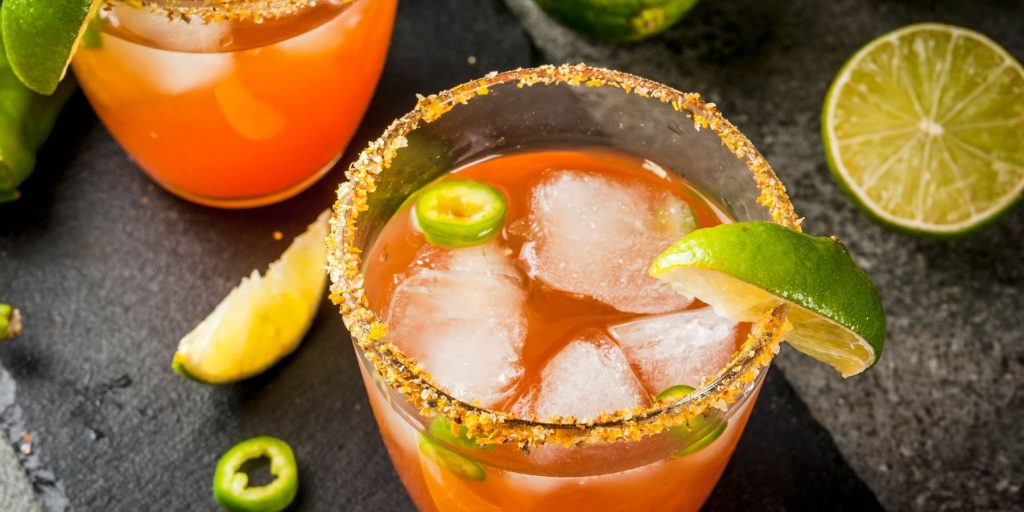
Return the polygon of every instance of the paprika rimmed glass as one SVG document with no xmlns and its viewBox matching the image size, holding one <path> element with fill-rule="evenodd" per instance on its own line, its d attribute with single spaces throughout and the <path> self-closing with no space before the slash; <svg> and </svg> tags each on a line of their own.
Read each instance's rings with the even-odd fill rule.
<svg viewBox="0 0 1024 512">
<path fill-rule="evenodd" d="M 311 185 L 331 168 L 353 135 L 370 100 L 382 70 L 392 30 L 397 0 L 191 0 L 113 0 L 102 6 L 88 30 L 72 63 L 76 76 L 95 111 L 112 134 L 145 172 L 166 189 L 193 202 L 221 207 L 251 207 L 286 199 Z"/>
<path fill-rule="evenodd" d="M 486 77 L 422 99 L 414 110 L 396 122 L 348 168 L 349 181 L 340 186 L 328 242 L 332 295 L 352 336 L 371 402 L 391 457 L 414 501 L 422 510 L 564 510 L 598 508 L 605 510 L 689 510 L 699 508 L 716 483 L 737 442 L 785 325 L 785 307 L 765 313 L 729 364 L 695 392 L 674 403 L 608 413 L 587 424 L 566 420 L 529 421 L 453 399 L 387 339 L 387 326 L 367 305 L 361 255 L 410 193 L 456 167 L 494 154 L 546 148 L 605 147 L 645 158 L 683 176 L 694 187 L 737 220 L 768 220 L 799 230 L 798 222 L 781 182 L 747 138 L 695 93 L 683 93 L 631 75 L 579 65 L 518 70 Z M 696 451 L 704 435 L 679 435 L 680 429 L 722 421 L 729 425 L 716 440 Z M 422 454 L 440 447 L 474 471 L 448 470 Z M 485 446 L 475 446 L 438 434 L 437 423 L 459 425 L 455 431 Z"/>
</svg>

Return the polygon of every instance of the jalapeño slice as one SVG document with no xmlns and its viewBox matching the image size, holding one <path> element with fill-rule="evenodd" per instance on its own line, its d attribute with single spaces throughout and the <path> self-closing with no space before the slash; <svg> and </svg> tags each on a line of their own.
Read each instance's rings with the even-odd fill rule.
<svg viewBox="0 0 1024 512">
<path fill-rule="evenodd" d="M 505 199 L 501 192 L 491 185 L 468 179 L 440 181 L 421 192 L 415 206 L 416 219 L 428 242 L 433 245 L 452 248 L 467 247 L 484 243 L 493 239 L 499 235 L 503 226 L 507 209 Z"/>
<path fill-rule="evenodd" d="M 442 468 L 461 478 L 476 481 L 486 480 L 486 472 L 480 464 L 442 445 L 433 439 L 423 434 L 419 434 L 419 449 L 425 456 Z"/>
<path fill-rule="evenodd" d="M 216 501 L 223 507 L 232 512 L 278 512 L 285 509 L 295 498 L 298 488 L 298 470 L 294 455 L 287 443 L 273 437 L 263 436 L 249 439 L 236 445 L 226 452 L 218 462 L 214 475 L 213 490 Z M 270 472 L 276 478 L 271 482 L 262 486 L 249 486 L 249 475 L 242 470 L 243 463 L 263 457 L 270 460 Z"/>
<path fill-rule="evenodd" d="M 687 425 L 671 428 L 670 433 L 688 443 L 682 448 L 671 456 L 678 458 L 695 452 L 709 445 L 723 433 L 728 424 L 726 420 L 719 418 L 712 418 L 699 416 L 690 420 Z M 675 402 L 696 391 L 693 387 L 681 384 L 670 386 L 656 396 L 657 400 L 664 402 Z"/>
</svg>

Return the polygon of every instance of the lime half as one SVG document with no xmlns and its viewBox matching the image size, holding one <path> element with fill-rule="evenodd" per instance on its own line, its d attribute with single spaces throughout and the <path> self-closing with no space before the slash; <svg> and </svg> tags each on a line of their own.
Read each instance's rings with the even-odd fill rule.
<svg viewBox="0 0 1024 512">
<path fill-rule="evenodd" d="M 329 211 L 325 211 L 304 233 L 296 237 L 279 259 L 271 264 L 263 277 L 256 271 L 246 278 L 191 332 L 181 340 L 172 365 L 175 372 L 198 381 L 211 384 L 232 382 L 259 374 L 296 349 L 310 326 L 322 299 L 326 283 L 326 241 Z"/>
<path fill-rule="evenodd" d="M 713 307 L 718 314 L 738 321 L 751 322 L 758 320 L 765 311 L 784 303 L 789 305 L 788 320 L 792 328 L 785 336 L 786 341 L 800 351 L 835 368 L 845 377 L 858 374 L 876 362 L 883 350 L 885 333 L 885 316 L 878 294 L 866 274 L 855 265 L 845 247 L 833 237 L 813 237 L 769 222 L 739 222 L 697 230 L 684 237 L 658 257 L 650 268 L 651 275 L 669 283 L 682 294 L 695 297 Z"/>
<path fill-rule="evenodd" d="M 948 25 L 920 23 L 897 30 L 869 42 L 844 65 L 828 92 L 823 111 L 822 131 L 829 164 L 836 179 L 869 216 L 889 228 L 905 233 L 934 238 L 951 238 L 968 234 L 993 221 L 1021 199 L 1024 183 L 1024 68 L 1000 46 L 980 33 Z"/>
</svg>

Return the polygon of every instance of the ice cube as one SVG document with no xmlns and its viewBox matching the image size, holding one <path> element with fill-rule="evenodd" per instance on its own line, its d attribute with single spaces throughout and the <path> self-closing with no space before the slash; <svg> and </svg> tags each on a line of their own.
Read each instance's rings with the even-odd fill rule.
<svg viewBox="0 0 1024 512">
<path fill-rule="evenodd" d="M 169 17 L 158 9 L 142 8 L 124 3 L 114 2 L 107 11 L 102 11 L 102 17 L 116 27 L 152 42 L 162 48 L 198 53 L 203 52 L 218 52 L 232 43 L 233 21 L 214 21 L 206 22 L 198 17 L 192 17 L 187 21 L 179 17 Z"/>
<path fill-rule="evenodd" d="M 392 342 L 414 359 L 456 398 L 470 402 L 478 400 L 482 406 L 493 407 L 508 399 L 523 373 L 520 353 L 527 329 L 524 308 L 526 292 L 510 251 L 493 242 L 484 245 L 460 249 L 446 249 L 427 246 L 418 254 L 414 266 L 401 279 L 393 294 L 386 316 Z"/>
<path fill-rule="evenodd" d="M 541 372 L 538 382 L 513 406 L 512 411 L 517 417 L 542 419 L 557 416 L 573 416 L 581 421 L 595 418 L 603 411 L 610 412 L 649 404 L 648 396 L 638 382 L 622 352 L 604 332 L 597 330 L 587 330 L 578 335 L 547 363 Z"/>
<path fill-rule="evenodd" d="M 647 317 L 610 327 L 609 331 L 618 343 L 648 389 L 655 394 L 677 383 L 697 387 L 704 377 L 715 374 L 729 362 L 736 348 L 735 343 L 737 325 L 735 321 L 716 315 L 711 308 L 702 308 L 669 314 Z"/>
<path fill-rule="evenodd" d="M 344 13 L 338 15 L 333 19 L 311 30 L 275 44 L 275 48 L 296 54 L 317 54 L 339 51 L 339 47 L 343 45 L 346 38 L 355 38 L 358 33 L 355 29 L 366 17 L 369 2 L 349 3 Z"/>
<path fill-rule="evenodd" d="M 676 293 L 669 285 L 649 276 L 646 269 L 661 252 L 695 227 L 694 217 L 688 204 L 665 190 L 637 183 L 626 184 L 606 177 L 573 170 L 564 170 L 550 174 L 533 190 L 530 208 L 533 238 L 523 245 L 520 257 L 529 275 L 556 289 L 591 297 L 626 312 L 645 313 L 662 313 L 685 308 L 693 299 Z"/>
<path fill-rule="evenodd" d="M 135 75 L 137 79 L 168 95 L 177 95 L 217 84 L 231 74 L 234 68 L 234 59 L 231 53 L 210 53 L 204 54 L 169 51 L 149 47 L 114 37 L 105 37 L 103 50 L 108 52 L 119 68 Z"/>
</svg>

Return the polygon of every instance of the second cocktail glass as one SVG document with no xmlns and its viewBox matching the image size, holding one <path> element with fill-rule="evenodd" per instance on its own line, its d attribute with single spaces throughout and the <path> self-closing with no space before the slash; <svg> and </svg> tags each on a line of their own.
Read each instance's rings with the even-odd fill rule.
<svg viewBox="0 0 1024 512">
<path fill-rule="evenodd" d="M 353 135 L 369 103 L 382 70 L 392 30 L 397 0 L 260 1 L 250 0 L 162 0 L 145 2 L 116 0 L 100 9 L 72 63 L 76 76 L 101 120 L 136 162 L 164 188 L 191 201 L 219 207 L 252 207 L 285 199 L 311 185 L 333 165 Z"/>
<path fill-rule="evenodd" d="M 680 92 L 635 76 L 581 65 L 530 69 L 492 75 L 421 100 L 416 109 L 397 121 L 349 168 L 349 181 L 341 186 L 332 222 L 329 255 L 333 300 L 338 304 L 354 342 L 371 403 L 392 461 L 420 510 L 697 510 L 708 497 L 734 450 L 783 331 L 785 308 L 775 308 L 750 327 L 750 333 L 727 365 L 686 397 L 637 409 L 608 412 L 593 421 L 526 419 L 456 399 L 391 341 L 388 327 L 369 298 L 387 284 L 367 279 L 365 258 L 387 222 L 414 192 L 454 169 L 495 156 L 533 151 L 598 148 L 636 157 L 650 163 L 650 172 L 674 172 L 731 219 L 771 221 L 796 229 L 797 219 L 780 181 L 758 152 L 741 133 L 698 95 Z M 466 354 L 444 354 L 455 359 Z"/>
</svg>

